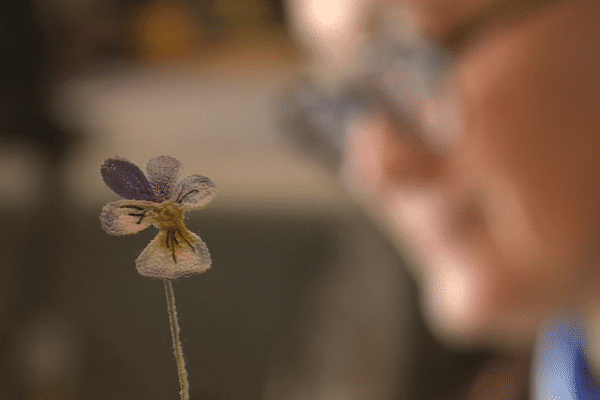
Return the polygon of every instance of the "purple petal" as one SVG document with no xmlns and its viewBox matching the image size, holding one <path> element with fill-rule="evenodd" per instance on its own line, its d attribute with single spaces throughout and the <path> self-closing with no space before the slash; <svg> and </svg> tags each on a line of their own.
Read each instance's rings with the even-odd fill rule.
<svg viewBox="0 0 600 400">
<path fill-rule="evenodd" d="M 174 158 L 169 156 L 159 156 L 148 161 L 146 169 L 152 189 L 155 194 L 157 202 L 161 202 L 170 198 L 179 176 L 182 166 L 181 162 Z"/>
<path fill-rule="evenodd" d="M 137 166 L 126 160 L 121 158 L 109 158 L 101 165 L 101 174 L 106 185 L 122 197 L 126 199 L 137 200 L 155 201 L 156 197 L 153 192 L 149 183 L 144 174 Z"/>
</svg>

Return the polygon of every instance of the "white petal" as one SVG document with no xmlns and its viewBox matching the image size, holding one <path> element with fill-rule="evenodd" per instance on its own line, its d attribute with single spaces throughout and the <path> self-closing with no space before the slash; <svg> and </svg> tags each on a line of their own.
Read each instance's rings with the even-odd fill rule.
<svg viewBox="0 0 600 400">
<path fill-rule="evenodd" d="M 154 208 L 154 203 L 148 201 L 130 200 L 122 200 L 110 203 L 103 207 L 100 218 L 102 227 L 108 234 L 118 236 L 123 235 L 134 234 L 143 230 L 152 224 L 153 220 L 150 216 L 149 212 Z"/>
<path fill-rule="evenodd" d="M 216 186 L 209 178 L 199 175 L 192 175 L 187 177 L 179 183 L 170 200 L 182 204 L 185 209 L 195 209 L 203 207 L 209 203 L 215 196 L 217 191 Z"/>
<path fill-rule="evenodd" d="M 170 198 L 172 194 L 182 169 L 182 165 L 181 162 L 174 158 L 169 156 L 159 156 L 149 160 L 146 167 L 147 175 L 153 191 L 157 198 L 157 202 L 161 202 Z"/>
<path fill-rule="evenodd" d="M 206 246 L 198 236 L 188 230 L 184 233 L 187 239 L 177 233 L 174 241 L 169 230 L 161 230 L 153 240 L 147 246 L 136 260 L 136 267 L 138 272 L 143 276 L 151 278 L 164 279 L 177 279 L 204 272 L 210 268 L 211 261 L 209 252 Z"/>
</svg>

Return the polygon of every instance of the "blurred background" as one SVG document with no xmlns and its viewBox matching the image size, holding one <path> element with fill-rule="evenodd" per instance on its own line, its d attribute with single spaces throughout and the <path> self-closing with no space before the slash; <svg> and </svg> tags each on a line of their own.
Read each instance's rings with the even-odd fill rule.
<svg viewBox="0 0 600 400">
<path fill-rule="evenodd" d="M 179 388 L 162 283 L 137 276 L 134 260 L 154 234 L 153 228 L 132 237 L 110 237 L 102 231 L 98 218 L 102 205 L 119 198 L 102 183 L 98 168 L 105 158 L 120 155 L 143 167 L 154 155 L 172 155 L 184 163 L 184 173 L 208 175 L 219 187 L 219 195 L 206 209 L 188 214 L 188 227 L 202 237 L 212 253 L 213 267 L 206 274 L 174 283 L 193 399 L 426 399 L 459 398 L 476 370 L 489 356 L 482 353 L 460 353 L 435 342 L 422 324 L 415 287 L 395 247 L 341 187 L 325 150 L 311 153 L 283 132 L 290 115 L 298 115 L 297 78 L 311 74 L 325 93 L 335 90 L 335 80 L 351 71 L 353 52 L 362 38 L 347 33 L 357 23 L 362 5 L 347 3 L 318 8 L 306 1 L 258 0 L 141 1 L 133 0 L 43 0 L 12 4 L 16 11 L 1 13 L 0 40 L 4 68 L 0 76 L 0 250 L 0 399 L 177 399 Z M 331 129 L 341 129 L 336 107 L 318 121 Z"/>
</svg>

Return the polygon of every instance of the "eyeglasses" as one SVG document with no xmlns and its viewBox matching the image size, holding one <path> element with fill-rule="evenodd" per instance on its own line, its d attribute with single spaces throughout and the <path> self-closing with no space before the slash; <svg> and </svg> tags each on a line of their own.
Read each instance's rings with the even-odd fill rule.
<svg viewBox="0 0 600 400">
<path fill-rule="evenodd" d="M 455 146 L 461 132 L 461 109 L 452 80 L 452 55 L 441 46 L 422 40 L 405 40 L 382 34 L 373 36 L 363 54 L 364 64 L 355 80 L 345 83 L 339 91 L 332 95 L 309 76 L 303 76 L 286 89 L 283 100 L 280 104 L 280 113 L 283 130 L 308 150 L 334 167 L 339 166 L 347 133 L 346 125 L 350 117 L 357 112 L 382 112 L 403 139 L 424 145 L 437 154 L 447 152 Z"/>
<path fill-rule="evenodd" d="M 392 125 L 396 134 L 409 141 L 416 142 L 427 147 L 433 152 L 442 153 L 449 151 L 456 145 L 462 131 L 460 101 L 452 78 L 453 62 L 451 53 L 440 45 L 424 40 L 413 42 L 392 41 L 388 40 L 373 45 L 372 61 L 365 74 L 363 90 L 368 92 L 374 108 L 382 112 Z"/>
</svg>

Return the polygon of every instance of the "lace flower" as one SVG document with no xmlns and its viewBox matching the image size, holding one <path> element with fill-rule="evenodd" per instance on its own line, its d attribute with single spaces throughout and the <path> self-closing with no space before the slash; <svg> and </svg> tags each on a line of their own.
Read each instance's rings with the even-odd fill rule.
<svg viewBox="0 0 600 400">
<path fill-rule="evenodd" d="M 108 159 L 101 165 L 101 174 L 106 185 L 125 199 L 110 203 L 103 207 L 100 218 L 102 227 L 108 234 L 118 236 L 138 233 L 152 225 L 161 230 L 136 259 L 136 268 L 141 275 L 147 277 L 173 280 L 204 272 L 210 267 L 211 261 L 209 252 L 204 242 L 196 235 L 187 229 L 184 223 L 184 211 L 205 207 L 216 195 L 216 186 L 209 178 L 199 175 L 191 175 L 177 182 L 183 165 L 176 159 L 168 156 L 159 156 L 148 161 L 146 168 L 147 176 L 134 164 L 122 158 L 117 157 Z"/>
</svg>

